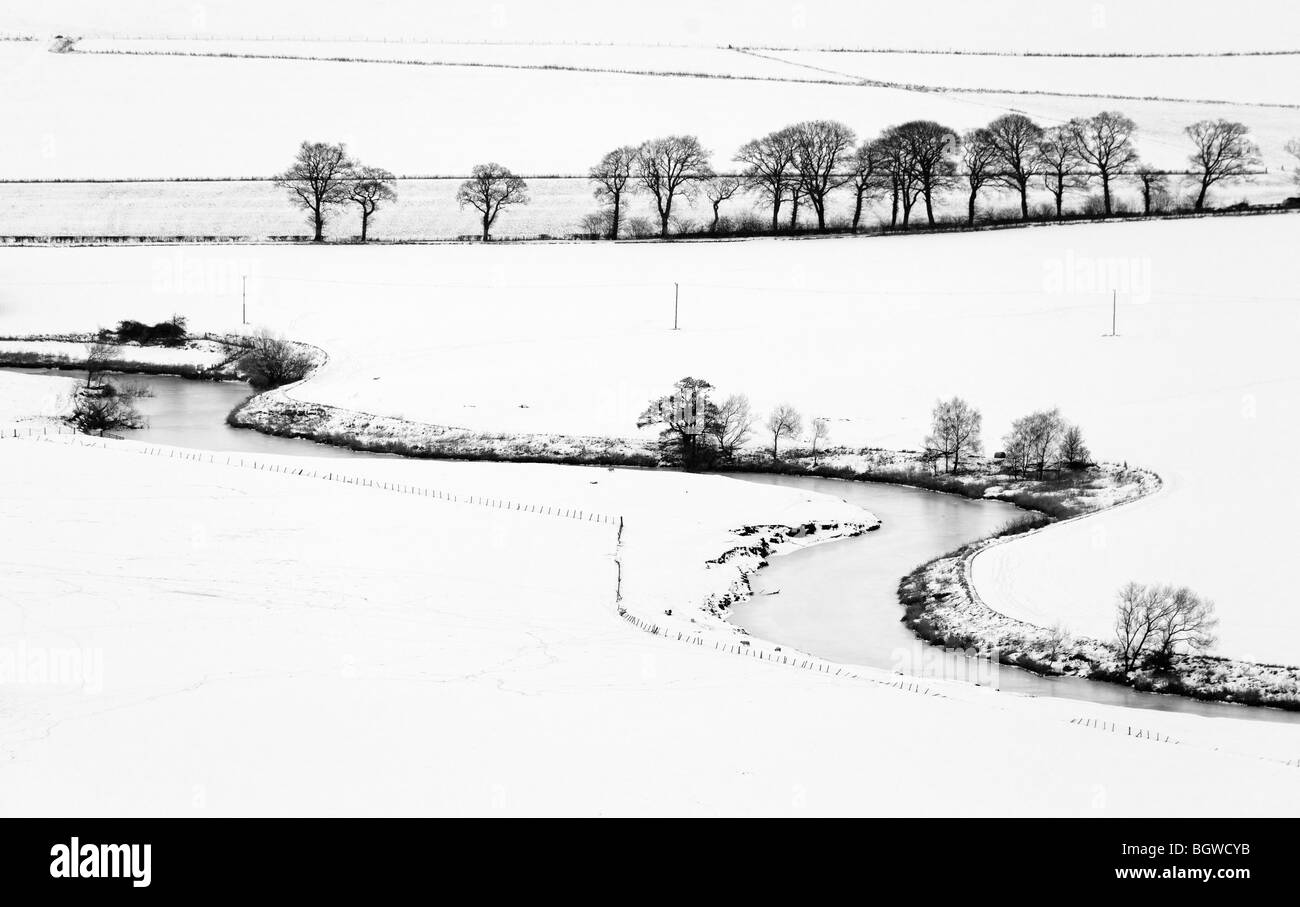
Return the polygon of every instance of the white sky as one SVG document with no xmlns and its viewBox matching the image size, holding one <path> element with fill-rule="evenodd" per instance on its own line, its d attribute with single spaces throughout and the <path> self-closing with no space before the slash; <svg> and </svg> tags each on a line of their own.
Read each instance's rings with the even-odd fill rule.
<svg viewBox="0 0 1300 907">
<path fill-rule="evenodd" d="M 453 41 L 573 41 L 886 47 L 941 49 L 1054 50 L 1077 52 L 1290 49 L 1300 45 L 1300 5 L 1288 0 L 1238 0 L 1229 7 L 1203 0 L 1176 3 L 1166 0 L 936 0 L 900 3 L 869 0 L 664 0 L 636 5 L 608 0 L 460 0 L 380 0 L 364 4 L 351 0 L 126 0 L 110 4 L 97 0 L 6 0 L 0 15 L 0 33 L 24 32 L 81 34 L 204 35 L 226 37 L 275 36 L 433 39 Z"/>
</svg>

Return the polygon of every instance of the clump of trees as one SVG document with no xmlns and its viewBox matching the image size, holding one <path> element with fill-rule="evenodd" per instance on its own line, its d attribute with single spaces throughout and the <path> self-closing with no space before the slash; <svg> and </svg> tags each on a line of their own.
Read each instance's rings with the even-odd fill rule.
<svg viewBox="0 0 1300 907">
<path fill-rule="evenodd" d="M 1217 622 L 1212 601 L 1198 595 L 1189 588 L 1166 585 L 1147 585 L 1131 582 L 1121 588 L 1118 594 L 1115 623 L 1115 648 L 1123 672 L 1128 673 L 1141 666 L 1169 669 L 1174 655 L 1185 650 L 1204 652 L 1214 645 Z"/>
<path fill-rule="evenodd" d="M 707 469 L 719 463 L 736 461 L 753 436 L 756 419 L 747 397 L 742 394 L 730 395 L 719 403 L 713 399 L 714 387 L 708 381 L 688 376 L 675 383 L 670 393 L 650 401 L 637 420 L 637 427 L 660 426 L 660 451 L 665 461 L 692 470 Z M 775 406 L 762 422 L 765 437 L 771 437 L 771 455 L 774 461 L 780 460 L 780 442 L 798 439 L 803 431 L 803 418 L 789 403 Z M 819 454 L 819 446 L 830 437 L 829 421 L 817 418 L 812 424 L 809 439 L 812 443 L 814 460 Z"/>
<path fill-rule="evenodd" d="M 113 354 L 112 346 L 102 339 L 86 345 L 86 364 L 87 376 L 85 382 L 78 384 L 73 394 L 72 411 L 67 420 L 80 431 L 92 434 L 99 434 L 120 429 L 141 427 L 144 421 L 134 406 L 134 398 L 144 394 L 142 390 L 130 387 L 120 388 L 104 377 L 104 371 L 111 362 Z"/>
<path fill-rule="evenodd" d="M 1015 420 L 1010 431 L 1004 438 L 1004 452 L 1006 465 L 1009 471 L 1023 475 L 1034 474 L 1036 478 L 1042 479 L 1048 469 L 1077 468 L 1087 465 L 1090 457 L 1081 428 L 1066 421 L 1057 408 L 1033 412 Z"/>
<path fill-rule="evenodd" d="M 479 212 L 482 230 L 481 238 L 485 242 L 490 241 L 490 231 L 500 213 L 505 208 L 529 203 L 527 183 L 508 168 L 496 163 L 488 163 L 474 166 L 471 177 L 462 183 L 457 192 L 457 199 L 461 208 L 471 207 Z"/>
<path fill-rule="evenodd" d="M 264 390 L 299 381 L 306 377 L 314 366 L 314 356 L 305 346 L 291 342 L 265 328 L 243 339 L 246 351 L 239 360 L 238 367 L 255 389 Z"/>
<path fill-rule="evenodd" d="M 291 165 L 275 178 L 275 184 L 288 191 L 291 201 L 304 210 L 313 229 L 313 242 L 323 242 L 325 227 L 335 209 L 345 204 L 356 203 L 361 210 L 361 241 L 367 241 L 369 221 L 382 204 L 396 200 L 395 177 L 386 170 L 363 165 L 349 156 L 344 144 L 303 141 Z"/>
<path fill-rule="evenodd" d="M 186 317 L 174 314 L 169 320 L 150 325 L 134 320 L 121 320 L 114 330 L 105 336 L 112 336 L 118 343 L 137 343 L 141 345 L 155 345 L 174 346 L 182 344 L 188 339 Z"/>
</svg>

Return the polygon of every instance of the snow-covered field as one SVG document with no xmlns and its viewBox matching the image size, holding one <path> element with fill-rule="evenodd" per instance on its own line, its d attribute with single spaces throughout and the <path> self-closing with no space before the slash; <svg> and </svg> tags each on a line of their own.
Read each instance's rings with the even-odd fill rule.
<svg viewBox="0 0 1300 907">
<path fill-rule="evenodd" d="M 406 66 L 363 62 L 48 53 L 43 42 L 0 42 L 0 118 L 25 125 L 0 140 L 0 179 L 73 179 L 267 176 L 283 168 L 303 138 L 343 141 L 364 161 L 405 175 L 462 175 L 482 161 L 497 160 L 524 174 L 582 174 L 609 148 L 668 133 L 698 134 L 721 172 L 736 167 L 731 157 L 742 143 L 786 124 L 813 117 L 844 120 L 865 137 L 907 119 L 934 119 L 963 131 L 1011 110 L 1026 112 L 1045 125 L 1118 107 L 1139 124 L 1138 144 L 1145 162 L 1182 170 L 1189 148 L 1181 129 L 1202 117 L 1231 117 L 1247 122 L 1271 173 L 1214 188 L 1210 203 L 1277 202 L 1293 194 L 1294 160 L 1282 148 L 1300 129 L 1295 110 L 1248 105 L 1286 97 L 1291 57 L 1084 59 L 780 52 L 774 55 L 848 66 L 860 75 L 900 83 L 919 81 L 976 89 L 1023 86 L 1066 91 L 1073 84 L 1143 96 L 1212 97 L 1218 82 L 1237 104 L 905 90 L 861 85 L 499 67 L 548 65 L 776 78 L 844 78 L 723 48 L 537 45 L 90 40 L 86 49 L 301 55 L 428 59 L 484 63 L 474 67 Z M 302 214 L 270 183 L 0 184 L 0 233 L 11 235 L 233 236 L 260 238 L 304 233 Z M 382 209 L 374 225 L 378 239 L 447 238 L 476 233 L 475 217 L 455 204 L 453 181 L 403 181 L 397 202 Z M 532 205 L 503 213 L 497 236 L 583 233 L 582 218 L 597 209 L 587 180 L 531 180 Z M 340 239 L 357 233 L 356 212 L 343 209 L 329 233 Z M 711 220 L 706 205 L 678 204 L 678 214 L 699 226 Z M 724 214 L 764 213 L 754 199 L 736 198 L 723 206 Z M 1009 209 L 1011 196 L 988 189 L 981 202 L 984 210 Z M 407 99 L 417 114 L 394 116 L 387 99 Z M 964 193 L 940 200 L 940 211 L 964 211 Z M 652 206 L 645 197 L 632 199 L 629 216 L 648 216 Z M 831 219 L 847 218 L 851 202 L 840 192 Z M 1135 184 L 1117 189 L 1122 203 L 1137 205 Z M 865 218 L 870 225 L 885 212 L 878 204 Z"/>
<path fill-rule="evenodd" d="M 965 686 L 930 685 L 937 696 L 883 686 L 870 671 L 853 680 L 640 633 L 615 614 L 615 536 L 612 526 L 458 503 L 272 471 L 140 453 L 141 445 L 108 441 L 108 450 L 76 446 L 65 437 L 50 441 L 0 440 L 6 570 L 0 613 L 11 671 L 25 665 L 24 683 L 5 684 L 6 706 L 0 720 L 0 803 L 6 815 L 46 814 L 718 814 L 1294 814 L 1300 807 L 1291 758 L 1300 739 L 1296 726 L 1220 721 L 1013 697 Z M 625 601 L 677 605 L 715 582 L 704 562 L 738 524 L 863 514 L 831 499 L 724 479 L 517 465 L 370 461 L 348 463 L 349 472 L 381 480 L 518 496 L 538 492 L 619 507 L 628 519 L 621 553 Z M 1180 746 L 1127 735 L 1128 725 L 1180 741 Z M 1119 724 L 1118 733 L 1072 723 L 1083 717 Z M 262 462 L 291 470 L 302 463 L 268 458 Z"/>
<path fill-rule="evenodd" d="M 830 418 L 833 442 L 901 449 L 920 447 L 934 398 L 960 393 L 984 410 L 986 444 L 995 451 L 1014 416 L 1053 404 L 1084 427 L 1095 455 L 1156 470 L 1167 487 L 1148 501 L 996 548 L 976 559 L 976 582 L 989 605 L 1035 623 L 1063 619 L 1077 632 L 1108 636 L 1114 591 L 1127 580 L 1186 583 L 1219 603 L 1222 654 L 1264 661 L 1300 661 L 1300 617 L 1291 606 L 1283 565 L 1292 558 L 1287 535 L 1260 529 L 1300 505 L 1288 482 L 1278 480 L 1276 452 L 1288 449 L 1296 432 L 1293 355 L 1300 333 L 1294 266 L 1275 251 L 1295 245 L 1300 218 L 1278 216 L 1160 223 L 1087 225 L 963 235 L 651 246 L 547 245 L 516 247 L 13 249 L 0 258 L 0 322 L 5 333 L 79 330 L 125 317 L 157 321 L 181 311 L 197 331 L 238 328 L 241 273 L 249 273 L 249 319 L 328 350 L 331 361 L 295 394 L 304 399 L 372 413 L 484 431 L 630 436 L 643 405 L 685 374 L 708 378 L 724 393 L 746 391 L 759 412 L 788 400 L 806 415 Z M 1110 289 L 1118 290 L 1120 338 L 1110 338 Z M 681 283 L 681 331 L 672 332 L 673 280 Z"/>
</svg>

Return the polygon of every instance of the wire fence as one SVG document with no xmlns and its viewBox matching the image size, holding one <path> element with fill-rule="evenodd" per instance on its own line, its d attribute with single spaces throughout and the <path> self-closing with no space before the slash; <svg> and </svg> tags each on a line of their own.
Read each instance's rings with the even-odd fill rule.
<svg viewBox="0 0 1300 907">
<path fill-rule="evenodd" d="M 55 435 L 71 436 L 70 443 L 86 448 L 115 449 L 167 459 L 213 464 L 333 482 L 452 503 L 466 504 L 500 510 L 618 526 L 621 535 L 623 517 L 573 506 L 562 506 L 522 502 L 500 497 L 449 491 L 445 489 L 369 478 L 331 469 L 315 469 L 297 464 L 268 462 L 235 453 L 224 454 L 173 447 L 142 446 L 135 444 L 119 447 L 61 426 L 26 426 L 12 425 L 0 432 L 0 439 L 26 438 L 36 440 L 51 440 Z"/>
</svg>

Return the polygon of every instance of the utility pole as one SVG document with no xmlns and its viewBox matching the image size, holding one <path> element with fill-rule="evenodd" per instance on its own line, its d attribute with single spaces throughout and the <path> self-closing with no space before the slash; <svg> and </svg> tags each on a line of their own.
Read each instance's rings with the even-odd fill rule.
<svg viewBox="0 0 1300 907">
<path fill-rule="evenodd" d="M 1112 337 L 1117 336 L 1117 291 L 1113 289 L 1112 292 L 1112 331 L 1110 335 Z"/>
<path fill-rule="evenodd" d="M 675 291 L 674 296 L 674 320 L 673 329 L 674 331 L 678 330 L 678 315 L 679 293 L 679 285 L 676 281 L 674 284 Z"/>
</svg>

